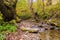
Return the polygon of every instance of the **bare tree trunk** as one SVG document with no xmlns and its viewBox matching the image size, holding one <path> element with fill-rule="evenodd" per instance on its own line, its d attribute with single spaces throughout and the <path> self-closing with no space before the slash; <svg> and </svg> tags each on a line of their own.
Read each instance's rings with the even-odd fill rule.
<svg viewBox="0 0 60 40">
<path fill-rule="evenodd" d="M 45 0 L 42 0 L 43 4 L 43 8 L 42 6 L 43 10 L 43 13 L 45 16 L 45 12 L 44 9 L 45 9 L 44 6 L 45 8 L 44 1 Z"/>
<path fill-rule="evenodd" d="M 4 21 L 11 21 L 11 20 L 16 18 L 16 6 L 17 0 L 14 2 L 14 5 L 10 6 L 4 4 L 4 0 L 0 0 L 0 10 L 3 15 Z"/>
<path fill-rule="evenodd" d="M 38 17 L 40 16 L 36 13 L 38 12 L 34 12 L 33 5 L 33 0 L 29 0 L 30 9 L 36 22 L 39 22 Z"/>
<path fill-rule="evenodd" d="M 47 6 L 52 5 L 52 0 L 47 0 Z"/>
</svg>

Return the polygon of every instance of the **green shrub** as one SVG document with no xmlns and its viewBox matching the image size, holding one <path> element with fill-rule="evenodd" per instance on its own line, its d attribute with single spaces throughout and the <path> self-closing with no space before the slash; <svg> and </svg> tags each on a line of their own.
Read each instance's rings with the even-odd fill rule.
<svg viewBox="0 0 60 40">
<path fill-rule="evenodd" d="M 17 30 L 17 26 L 9 23 L 5 23 L 1 25 L 0 26 L 0 32 L 6 31 L 11 32 L 13 32 Z"/>
<path fill-rule="evenodd" d="M 17 30 L 17 26 L 13 24 L 11 24 L 7 22 L 3 23 L 5 24 L 0 25 L 0 40 L 4 40 L 6 35 L 6 33 L 16 32 Z"/>
<path fill-rule="evenodd" d="M 4 34 L 0 34 L 0 40 L 5 40 L 6 36 Z"/>
<path fill-rule="evenodd" d="M 55 5 L 47 6 L 44 7 L 44 11 L 43 13 L 43 8 L 39 8 L 38 13 L 40 15 L 40 19 L 49 19 L 54 16 L 54 17 L 59 18 L 60 18 L 59 14 L 60 16 L 60 5 L 58 4 Z"/>
<path fill-rule="evenodd" d="M 25 12 L 21 12 L 20 14 L 19 12 L 19 16 L 18 14 L 19 18 L 23 19 L 27 19 L 32 18 L 32 13 Z"/>
</svg>

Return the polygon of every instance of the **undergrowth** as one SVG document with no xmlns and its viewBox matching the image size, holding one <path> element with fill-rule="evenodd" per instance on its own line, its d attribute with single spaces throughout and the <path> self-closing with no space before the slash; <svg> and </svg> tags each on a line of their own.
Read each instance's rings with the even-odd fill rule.
<svg viewBox="0 0 60 40">
<path fill-rule="evenodd" d="M 0 26 L 0 40 L 4 40 L 6 37 L 6 35 L 7 33 L 16 32 L 17 28 L 17 26 L 13 24 L 11 24 L 7 22 L 1 25 Z"/>
</svg>

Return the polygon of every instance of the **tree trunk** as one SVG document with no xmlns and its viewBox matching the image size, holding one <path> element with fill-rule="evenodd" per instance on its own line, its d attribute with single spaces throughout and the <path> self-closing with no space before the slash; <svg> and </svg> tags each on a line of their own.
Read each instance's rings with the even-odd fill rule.
<svg viewBox="0 0 60 40">
<path fill-rule="evenodd" d="M 52 5 L 52 0 L 47 0 L 47 6 Z"/>
<path fill-rule="evenodd" d="M 33 0 L 29 0 L 30 9 L 36 22 L 39 22 L 39 14 L 38 16 L 37 12 L 34 12 L 33 5 Z"/>
<path fill-rule="evenodd" d="M 3 15 L 4 21 L 6 22 L 11 21 L 11 20 L 16 18 L 16 5 L 17 1 L 15 2 L 13 6 L 10 7 L 10 6 L 5 5 L 3 0 L 0 0 L 0 10 Z"/>
</svg>

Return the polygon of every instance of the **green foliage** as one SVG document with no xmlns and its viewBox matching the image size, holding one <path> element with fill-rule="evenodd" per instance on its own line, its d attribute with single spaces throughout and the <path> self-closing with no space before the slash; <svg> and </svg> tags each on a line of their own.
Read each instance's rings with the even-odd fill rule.
<svg viewBox="0 0 60 40">
<path fill-rule="evenodd" d="M 33 8 L 34 12 L 37 12 L 41 21 L 42 18 L 42 20 L 47 19 L 47 20 L 51 18 L 52 16 L 52 15 L 57 18 L 60 18 L 59 14 L 60 16 L 60 4 L 58 3 L 54 5 L 46 6 L 46 4 L 45 2 L 44 9 L 43 8 L 43 2 L 40 0 L 38 0 L 38 3 L 36 2 L 33 3 Z M 29 7 L 30 7 L 28 1 L 29 0 L 20 0 L 17 4 L 17 15 L 22 19 L 26 19 L 34 17 L 33 16 Z M 44 10 L 44 11 L 43 12 L 43 10 Z"/>
<path fill-rule="evenodd" d="M 0 32 L 4 32 L 5 31 L 9 32 L 13 32 L 17 30 L 17 29 L 16 25 L 14 25 L 9 23 L 5 23 L 1 25 L 0 26 Z"/>
<path fill-rule="evenodd" d="M 19 17 L 22 19 L 28 19 L 32 17 L 32 14 L 30 13 L 31 14 L 27 13 L 22 12 L 22 14 L 21 12 Z"/>
<path fill-rule="evenodd" d="M 16 1 L 17 0 L 3 0 L 5 5 L 6 5 L 10 7 L 14 5 Z"/>
<path fill-rule="evenodd" d="M 4 20 L 3 19 L 1 12 L 0 13 L 0 20 Z"/>
<path fill-rule="evenodd" d="M 45 12 L 46 13 L 50 15 L 51 16 L 52 14 L 55 18 L 58 14 L 59 17 L 60 11 L 60 6 L 59 8 L 60 5 L 58 4 L 55 5 L 46 7 Z"/>
<path fill-rule="evenodd" d="M 0 26 L 0 40 L 4 40 L 6 37 L 6 33 L 16 32 L 17 30 L 17 26 L 13 24 L 11 24 L 7 22 L 1 25 Z"/>
<path fill-rule="evenodd" d="M 59 14 L 60 16 L 60 5 L 58 4 L 55 5 L 47 6 L 46 5 L 43 10 L 43 6 L 42 8 L 40 7 L 39 6 L 38 13 L 40 15 L 40 19 L 49 19 L 54 16 L 54 18 L 60 18 Z M 44 9 L 44 13 L 43 11 Z"/>
<path fill-rule="evenodd" d="M 5 36 L 6 37 L 4 34 L 0 34 L 0 40 L 5 40 Z"/>
<path fill-rule="evenodd" d="M 0 14 L 0 24 L 4 23 L 3 22 L 3 18 L 1 12 Z"/>
<path fill-rule="evenodd" d="M 0 20 L 4 19 L 2 18 L 2 14 L 0 12 Z"/>
<path fill-rule="evenodd" d="M 32 17 L 32 14 L 29 8 L 28 1 L 29 0 L 20 0 L 19 2 L 18 0 L 17 7 L 17 14 L 19 18 L 24 19 L 28 19 Z"/>
</svg>

